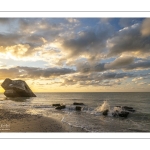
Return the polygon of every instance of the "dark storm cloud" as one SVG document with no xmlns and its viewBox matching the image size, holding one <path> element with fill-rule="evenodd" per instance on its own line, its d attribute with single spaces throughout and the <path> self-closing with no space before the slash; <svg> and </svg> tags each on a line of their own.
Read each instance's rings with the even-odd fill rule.
<svg viewBox="0 0 150 150">
<path fill-rule="evenodd" d="M 150 36 L 148 37 L 142 36 L 140 32 L 141 25 L 137 24 L 134 25 L 130 27 L 127 27 L 119 31 L 116 36 L 109 40 L 108 45 L 109 43 L 109 50 L 108 56 L 115 56 L 124 52 L 136 52 L 145 53 L 150 52 Z"/>
</svg>

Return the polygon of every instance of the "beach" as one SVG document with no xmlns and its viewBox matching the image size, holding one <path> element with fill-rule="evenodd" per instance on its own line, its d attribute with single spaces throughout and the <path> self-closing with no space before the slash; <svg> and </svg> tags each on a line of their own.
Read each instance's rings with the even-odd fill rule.
<svg viewBox="0 0 150 150">
<path fill-rule="evenodd" d="M 149 110 L 150 106 L 149 101 L 150 93 L 100 93 L 36 93 L 37 97 L 25 98 L 5 98 L 4 94 L 0 94 L 0 132 L 72 132 L 132 132 L 150 132 L 150 115 Z M 113 116 L 112 113 L 115 107 L 116 106 L 126 106 L 131 107 L 136 111 L 128 113 L 130 114 L 126 117 L 121 117 Z M 103 115 L 100 111 L 104 106 L 108 106 L 109 110 L 107 116 Z M 60 110 L 54 108 L 53 104 L 64 104 L 66 107 Z M 84 105 L 78 105 L 82 108 L 78 112 L 73 102 L 84 103 Z"/>
<path fill-rule="evenodd" d="M 0 109 L 0 132 L 85 132 L 83 129 L 79 128 L 72 127 L 62 122 L 49 117 L 45 117 L 38 115 L 25 114 L 19 113 L 15 113 L 8 110 Z"/>
</svg>

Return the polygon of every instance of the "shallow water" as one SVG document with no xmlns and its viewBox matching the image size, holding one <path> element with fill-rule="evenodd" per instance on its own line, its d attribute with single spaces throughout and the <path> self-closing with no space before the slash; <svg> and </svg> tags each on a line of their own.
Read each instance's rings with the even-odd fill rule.
<svg viewBox="0 0 150 150">
<path fill-rule="evenodd" d="M 7 98 L 2 94 L 0 94 L 0 107 L 4 109 L 8 109 L 15 112 L 22 113 L 37 114 L 48 117 L 52 117 L 68 124 L 71 126 L 79 127 L 83 128 L 88 131 L 93 132 L 150 132 L 150 93 L 36 93 L 37 97 L 29 98 Z M 132 107 L 136 110 L 134 113 L 130 113 L 127 118 L 115 117 L 112 116 L 112 111 L 115 106 L 128 106 Z M 82 106 L 82 111 L 75 111 L 75 106 L 71 104 L 75 102 L 82 102 L 86 105 Z M 58 103 L 65 104 L 66 108 L 62 110 L 56 110 L 51 104 Z M 109 107 L 109 111 L 108 116 L 103 116 L 101 112 L 101 108 Z M 107 101 L 106 105 L 104 105 L 104 101 Z"/>
</svg>

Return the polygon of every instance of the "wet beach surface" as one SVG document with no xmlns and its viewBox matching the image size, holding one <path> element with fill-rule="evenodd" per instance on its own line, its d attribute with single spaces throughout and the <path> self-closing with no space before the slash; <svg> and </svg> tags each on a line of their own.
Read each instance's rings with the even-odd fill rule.
<svg viewBox="0 0 150 150">
<path fill-rule="evenodd" d="M 52 118 L 49 118 L 38 115 L 24 114 L 11 112 L 8 110 L 0 109 L 0 132 L 85 132 L 83 129 L 79 128 L 70 127 L 70 126 L 64 123 L 58 121 Z"/>
</svg>

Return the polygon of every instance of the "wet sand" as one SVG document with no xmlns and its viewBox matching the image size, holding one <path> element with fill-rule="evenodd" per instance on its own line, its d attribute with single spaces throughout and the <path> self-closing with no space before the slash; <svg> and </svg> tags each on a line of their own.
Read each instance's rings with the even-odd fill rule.
<svg viewBox="0 0 150 150">
<path fill-rule="evenodd" d="M 49 118 L 37 115 L 24 114 L 20 113 L 15 113 L 8 110 L 0 109 L 0 132 L 86 132 L 86 131 L 80 128 L 78 128 L 72 127 L 66 124 L 52 118 Z"/>
</svg>

